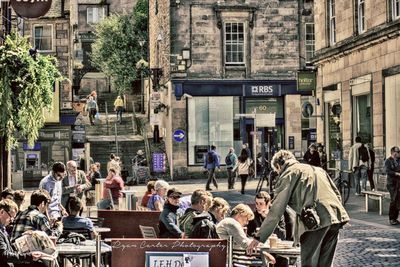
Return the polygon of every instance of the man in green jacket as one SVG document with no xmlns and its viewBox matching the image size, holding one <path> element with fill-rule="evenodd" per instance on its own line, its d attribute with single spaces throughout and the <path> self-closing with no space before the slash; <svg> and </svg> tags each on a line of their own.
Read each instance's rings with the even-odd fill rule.
<svg viewBox="0 0 400 267">
<path fill-rule="evenodd" d="M 313 267 L 322 266 L 327 267 L 332 265 L 333 258 L 338 240 L 339 231 L 345 223 L 349 222 L 349 217 L 341 202 L 341 196 L 335 185 L 323 169 L 298 162 L 290 151 L 282 150 L 275 154 L 272 160 L 272 167 L 280 174 L 276 184 L 276 190 L 272 205 L 268 215 L 260 227 L 260 241 L 265 242 L 272 233 L 288 205 L 296 212 L 297 216 L 295 224 L 295 243 L 301 242 L 301 260 L 302 266 L 309 266 Z M 306 225 L 301 221 L 300 216 L 303 207 L 312 206 L 313 204 L 321 222 L 316 229 L 307 229 Z"/>
</svg>

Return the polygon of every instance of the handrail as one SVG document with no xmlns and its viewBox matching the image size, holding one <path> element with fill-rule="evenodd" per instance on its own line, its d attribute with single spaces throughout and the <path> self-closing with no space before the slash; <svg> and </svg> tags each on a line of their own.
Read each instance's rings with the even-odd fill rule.
<svg viewBox="0 0 400 267">
<path fill-rule="evenodd" d="M 107 131 L 107 135 L 108 135 L 110 134 L 109 129 L 109 125 L 108 110 L 107 101 L 105 101 L 105 107 L 106 121 Z"/>
<path fill-rule="evenodd" d="M 132 100 L 132 114 L 133 112 L 132 121 L 132 125 L 133 135 L 136 135 L 137 134 L 136 125 L 135 119 L 136 117 L 135 109 L 134 100 Z"/>
<path fill-rule="evenodd" d="M 332 171 L 337 171 L 345 173 L 351 173 L 349 174 L 354 173 L 352 171 L 343 169 L 335 168 L 327 168 L 327 170 Z"/>
</svg>

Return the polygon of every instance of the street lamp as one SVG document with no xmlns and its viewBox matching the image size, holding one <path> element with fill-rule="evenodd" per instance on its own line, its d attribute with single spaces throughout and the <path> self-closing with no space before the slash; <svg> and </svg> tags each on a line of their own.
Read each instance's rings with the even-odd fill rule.
<svg viewBox="0 0 400 267">
<path fill-rule="evenodd" d="M 141 114 L 145 114 L 144 103 L 144 83 L 143 74 L 143 70 L 142 67 L 140 72 L 141 74 Z M 140 41 L 139 39 L 139 44 L 141 48 L 141 58 L 143 61 L 143 47 L 145 43 L 145 40 L 141 39 Z"/>
</svg>

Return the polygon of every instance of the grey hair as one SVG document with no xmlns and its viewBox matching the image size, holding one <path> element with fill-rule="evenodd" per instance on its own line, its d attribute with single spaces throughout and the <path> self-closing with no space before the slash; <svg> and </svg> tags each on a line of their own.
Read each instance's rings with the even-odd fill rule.
<svg viewBox="0 0 400 267">
<path fill-rule="evenodd" d="M 156 180 L 156 184 L 155 182 L 154 188 L 156 191 L 163 188 L 168 189 L 169 187 L 169 186 L 168 182 L 167 182 L 163 180 L 158 180 L 157 182 Z"/>
<path fill-rule="evenodd" d="M 229 150 L 231 150 L 233 152 L 236 150 L 232 147 L 230 147 Z"/>
<path fill-rule="evenodd" d="M 280 162 L 286 162 L 287 160 L 296 159 L 292 152 L 287 150 L 281 150 L 277 152 L 276 152 L 272 158 L 271 162 L 272 168 L 276 171 L 278 171 L 277 168 L 278 165 L 281 165 Z"/>
</svg>

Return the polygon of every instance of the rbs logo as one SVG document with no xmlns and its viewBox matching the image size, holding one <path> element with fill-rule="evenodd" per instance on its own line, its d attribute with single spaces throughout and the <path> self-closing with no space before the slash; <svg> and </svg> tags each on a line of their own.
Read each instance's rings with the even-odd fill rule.
<svg viewBox="0 0 400 267">
<path fill-rule="evenodd" d="M 273 94 L 273 86 L 271 85 L 269 86 L 252 86 L 251 89 L 253 95 L 268 95 Z"/>
</svg>

